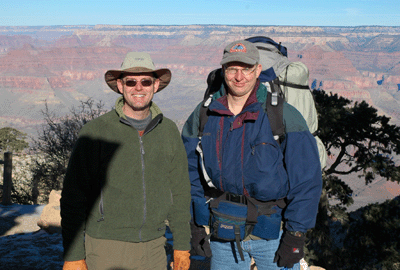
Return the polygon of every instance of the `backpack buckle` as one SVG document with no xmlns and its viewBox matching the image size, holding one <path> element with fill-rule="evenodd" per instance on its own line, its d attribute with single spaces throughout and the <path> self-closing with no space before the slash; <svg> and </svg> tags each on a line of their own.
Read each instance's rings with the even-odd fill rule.
<svg viewBox="0 0 400 270">
<path fill-rule="evenodd" d="M 233 193 L 230 193 L 226 194 L 226 200 L 232 202 L 243 204 L 247 205 L 247 201 L 245 197 L 246 196 L 240 195 L 235 194 Z"/>
<path fill-rule="evenodd" d="M 273 92 L 272 94 L 271 105 L 276 106 L 278 105 L 278 94 L 277 92 Z"/>
</svg>

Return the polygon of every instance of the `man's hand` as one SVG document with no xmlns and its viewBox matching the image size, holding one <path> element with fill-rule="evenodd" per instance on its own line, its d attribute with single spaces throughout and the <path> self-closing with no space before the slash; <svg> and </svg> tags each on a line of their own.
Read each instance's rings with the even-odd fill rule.
<svg viewBox="0 0 400 270">
<path fill-rule="evenodd" d="M 63 266 L 63 270 L 88 270 L 85 260 L 81 259 L 83 260 L 75 261 L 65 261 Z"/>
<path fill-rule="evenodd" d="M 275 255 L 274 262 L 277 262 L 278 267 L 283 267 L 292 268 L 294 264 L 299 262 L 304 256 L 304 243 L 306 239 L 305 235 L 303 234 L 299 236 L 295 236 L 295 235 L 288 232 L 285 232 L 282 237 L 280 245 Z"/>
<path fill-rule="evenodd" d="M 173 270 L 189 270 L 190 264 L 190 255 L 189 250 L 185 251 L 178 250 L 174 250 L 174 261 L 175 262 L 171 263 L 171 268 L 173 268 Z"/>
</svg>

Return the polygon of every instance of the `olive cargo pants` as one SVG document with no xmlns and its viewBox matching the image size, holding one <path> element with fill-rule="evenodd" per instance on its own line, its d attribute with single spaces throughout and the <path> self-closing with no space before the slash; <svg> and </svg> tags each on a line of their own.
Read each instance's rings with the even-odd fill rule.
<svg viewBox="0 0 400 270">
<path fill-rule="evenodd" d="M 93 238 L 86 234 L 85 239 L 86 261 L 89 270 L 131 270 L 138 269 L 165 270 L 167 267 L 167 259 L 165 250 L 166 238 L 162 237 L 151 241 L 135 243 Z"/>
</svg>

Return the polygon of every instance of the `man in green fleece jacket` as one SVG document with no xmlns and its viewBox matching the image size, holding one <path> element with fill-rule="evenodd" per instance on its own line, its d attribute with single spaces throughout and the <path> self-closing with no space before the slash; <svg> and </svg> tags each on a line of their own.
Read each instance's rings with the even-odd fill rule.
<svg viewBox="0 0 400 270">
<path fill-rule="evenodd" d="M 173 235 L 174 245 L 174 269 L 189 269 L 190 229 L 190 186 L 186 153 L 176 125 L 169 119 L 163 116 L 160 110 L 152 100 L 154 94 L 167 86 L 171 78 L 171 72 L 167 69 L 156 69 L 148 53 L 130 52 L 126 56 L 120 70 L 108 70 L 105 75 L 106 82 L 111 89 L 122 95 L 116 102 L 115 109 L 86 124 L 82 129 L 70 159 L 62 191 L 61 204 L 62 230 L 64 253 L 64 270 L 89 269 L 166 269 L 167 260 L 164 247 L 166 240 L 164 236 L 167 219 Z"/>
</svg>

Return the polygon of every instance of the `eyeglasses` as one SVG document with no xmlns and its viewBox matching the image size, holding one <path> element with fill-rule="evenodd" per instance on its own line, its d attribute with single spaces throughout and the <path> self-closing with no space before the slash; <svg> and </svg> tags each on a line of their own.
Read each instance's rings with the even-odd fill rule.
<svg viewBox="0 0 400 270">
<path fill-rule="evenodd" d="M 142 79 L 141 78 L 140 83 L 143 87 L 148 87 L 152 85 L 153 84 L 153 80 L 151 79 Z M 125 81 L 123 81 L 126 86 L 131 87 L 135 87 L 137 85 L 138 81 L 134 79 L 129 79 Z"/>
<path fill-rule="evenodd" d="M 257 67 L 251 68 L 245 67 L 247 68 L 240 69 L 234 68 L 228 67 L 230 68 L 226 68 L 225 71 L 226 74 L 231 76 L 236 75 L 239 70 L 241 71 L 244 76 L 248 76 L 255 71 Z"/>
</svg>

